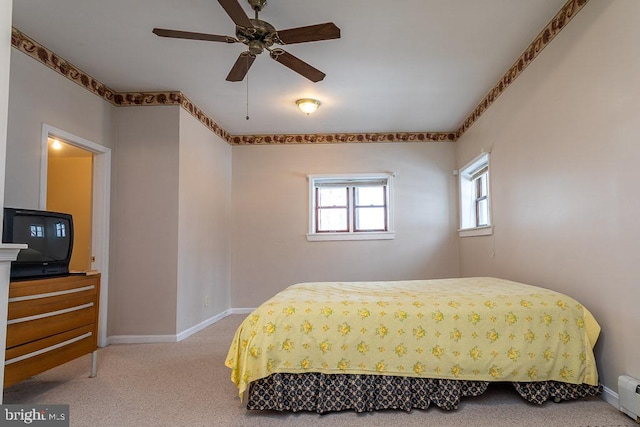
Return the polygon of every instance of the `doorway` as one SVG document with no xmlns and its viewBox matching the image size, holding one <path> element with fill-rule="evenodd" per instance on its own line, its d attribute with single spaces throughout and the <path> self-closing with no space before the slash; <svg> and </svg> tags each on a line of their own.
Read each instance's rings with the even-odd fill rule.
<svg viewBox="0 0 640 427">
<path fill-rule="evenodd" d="M 73 242 L 73 251 L 69 266 L 71 272 L 85 272 L 92 269 L 91 227 L 92 211 L 93 153 L 80 147 L 69 144 L 63 140 L 48 137 L 48 160 L 47 167 L 46 210 L 71 214 L 73 218 L 74 231 Z"/>
<path fill-rule="evenodd" d="M 85 243 L 78 243 L 82 246 L 79 252 L 84 253 L 87 259 L 78 261 L 76 270 L 97 270 L 101 274 L 98 344 L 101 348 L 107 345 L 107 311 L 109 275 L 109 228 L 110 192 L 111 149 L 49 125 L 43 123 L 41 143 L 40 209 L 54 210 L 59 201 L 52 202 L 49 209 L 48 192 L 54 192 L 65 191 L 64 187 L 60 190 L 49 189 L 49 144 L 56 140 L 70 149 L 76 149 L 75 155 L 83 156 L 85 164 L 90 161 L 90 172 L 83 173 L 84 177 L 79 179 L 86 180 L 82 186 L 87 188 L 89 206 L 84 208 L 90 212 L 87 219 L 87 230 L 83 231 Z M 69 165 L 74 162 L 58 162 L 53 168 L 60 168 L 60 165 Z M 76 252 L 76 245 L 74 241 L 74 252 Z M 57 155 L 52 153 L 52 157 Z"/>
</svg>

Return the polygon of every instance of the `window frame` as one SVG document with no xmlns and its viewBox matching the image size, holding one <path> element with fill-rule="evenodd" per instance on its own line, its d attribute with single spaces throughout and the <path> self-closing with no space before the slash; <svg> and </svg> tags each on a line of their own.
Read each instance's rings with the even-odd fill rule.
<svg viewBox="0 0 640 427">
<path fill-rule="evenodd" d="M 489 235 L 493 234 L 491 193 L 490 182 L 490 153 L 484 152 L 478 156 L 458 171 L 459 179 L 460 227 L 458 230 L 460 237 L 467 237 Z M 480 206 L 483 201 L 486 201 L 486 223 L 480 223 Z M 482 180 L 485 180 L 486 193 L 482 194 Z"/>
<path fill-rule="evenodd" d="M 309 189 L 309 223 L 308 232 L 306 236 L 308 241 L 366 240 L 386 240 L 395 238 L 393 215 L 394 208 L 393 197 L 393 180 L 395 173 L 379 173 L 339 174 L 307 174 Z M 366 186 L 357 184 L 373 183 L 377 181 L 386 181 L 384 197 L 386 205 L 385 214 L 386 231 L 378 231 L 356 230 L 356 221 L 355 217 L 357 208 L 355 204 L 355 188 Z M 347 189 L 347 215 L 348 231 L 317 231 L 318 211 L 323 208 L 316 206 L 318 190 L 323 184 L 330 182 L 340 185 L 344 184 Z"/>
</svg>

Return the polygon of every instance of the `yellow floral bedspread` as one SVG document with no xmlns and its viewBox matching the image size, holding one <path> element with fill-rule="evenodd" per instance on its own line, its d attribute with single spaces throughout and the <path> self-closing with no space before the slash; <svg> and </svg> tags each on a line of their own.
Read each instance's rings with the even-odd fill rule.
<svg viewBox="0 0 640 427">
<path fill-rule="evenodd" d="M 333 282 L 303 283 L 291 286 L 268 300 L 247 317 L 236 331 L 225 364 L 232 369 L 231 378 L 242 395 L 250 382 L 277 373 L 321 372 L 328 374 L 365 374 L 490 381 L 543 381 L 552 380 L 577 384 L 598 385 L 598 375 L 592 350 L 601 328 L 589 311 L 572 298 L 550 290 L 496 278 L 463 278 L 454 279 L 383 282 Z"/>
</svg>

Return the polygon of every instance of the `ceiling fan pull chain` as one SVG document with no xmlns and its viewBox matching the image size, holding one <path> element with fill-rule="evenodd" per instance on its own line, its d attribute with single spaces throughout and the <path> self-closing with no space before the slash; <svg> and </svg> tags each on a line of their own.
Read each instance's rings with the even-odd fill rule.
<svg viewBox="0 0 640 427">
<path fill-rule="evenodd" d="M 249 120 L 249 56 L 251 55 L 246 55 L 247 66 L 246 83 L 246 120 Z"/>
</svg>

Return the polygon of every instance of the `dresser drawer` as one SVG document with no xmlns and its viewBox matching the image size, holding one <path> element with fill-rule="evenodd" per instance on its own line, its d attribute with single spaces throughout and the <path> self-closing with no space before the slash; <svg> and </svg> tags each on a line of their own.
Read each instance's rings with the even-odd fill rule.
<svg viewBox="0 0 640 427">
<path fill-rule="evenodd" d="M 7 324 L 6 345 L 7 349 L 39 339 L 45 338 L 66 331 L 89 325 L 95 325 L 97 316 L 95 304 L 92 301 L 84 304 L 74 306 L 61 310 L 32 316 L 8 320 Z"/>
<path fill-rule="evenodd" d="M 23 318 L 47 314 L 48 313 L 57 312 L 86 304 L 96 301 L 95 287 L 91 290 L 78 291 L 72 294 L 58 295 L 56 296 L 42 297 L 35 299 L 23 299 L 13 298 L 9 300 L 7 319 L 11 322 Z"/>
<path fill-rule="evenodd" d="M 10 283 L 9 292 L 9 299 L 35 296 L 40 294 L 63 293 L 63 292 L 91 286 L 95 288 L 99 276 L 67 276 L 63 277 L 36 280 L 22 281 L 15 281 Z"/>
<path fill-rule="evenodd" d="M 36 341 L 14 347 L 6 351 L 6 356 L 4 382 L 4 388 L 29 377 L 96 350 L 96 337 L 93 325 L 89 325 L 55 335 Z"/>
</svg>

